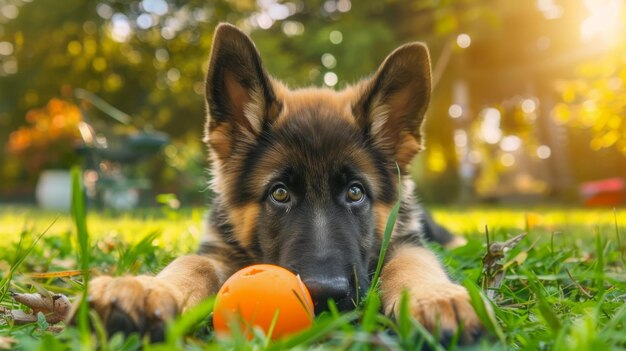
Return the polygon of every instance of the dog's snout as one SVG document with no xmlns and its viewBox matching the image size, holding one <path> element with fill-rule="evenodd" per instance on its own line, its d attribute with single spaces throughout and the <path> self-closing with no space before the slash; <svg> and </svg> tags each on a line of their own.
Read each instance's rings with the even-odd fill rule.
<svg viewBox="0 0 626 351">
<path fill-rule="evenodd" d="M 315 314 L 319 313 L 327 309 L 327 303 L 329 299 L 333 299 L 337 303 L 346 299 L 350 294 L 350 281 L 345 277 L 338 276 L 334 277 L 323 277 L 304 277 L 303 281 L 307 287 L 312 296 L 312 298 L 315 304 Z"/>
</svg>

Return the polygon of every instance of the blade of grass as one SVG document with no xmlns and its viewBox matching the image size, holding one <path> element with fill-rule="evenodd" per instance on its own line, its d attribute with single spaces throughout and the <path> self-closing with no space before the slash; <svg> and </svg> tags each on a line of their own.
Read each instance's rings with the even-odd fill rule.
<svg viewBox="0 0 626 351">
<path fill-rule="evenodd" d="M 364 330 L 368 332 L 373 331 L 376 323 L 376 317 L 381 305 L 380 297 L 378 293 L 378 288 L 380 275 L 393 230 L 397 219 L 402 200 L 402 181 L 399 167 L 396 164 L 398 179 L 398 198 L 388 217 L 382 241 L 376 269 L 369 290 L 365 299 L 365 312 L 364 310 L 362 325 Z"/>
<path fill-rule="evenodd" d="M 553 332 L 553 335 L 557 335 L 560 330 L 561 330 L 562 326 L 561 322 L 557 314 L 550 303 L 547 299 L 544 293 L 544 288 L 543 286 L 535 274 L 531 271 L 523 269 L 524 273 L 528 278 L 528 284 L 530 288 L 535 294 L 537 298 L 537 306 L 541 315 L 542 315 L 548 325 L 549 329 Z"/>
<path fill-rule="evenodd" d="M 276 310 L 273 316 L 270 326 L 266 335 L 266 339 L 264 347 L 266 348 L 268 347 L 272 337 L 280 312 L 280 309 L 276 309 Z"/>
<path fill-rule="evenodd" d="M 468 278 L 463 280 L 463 285 L 468 291 L 472 305 L 483 325 L 489 332 L 497 336 L 497 337 L 503 345 L 506 339 L 504 334 L 493 312 L 493 307 L 489 305 L 491 303 L 475 283 Z"/>
<path fill-rule="evenodd" d="M 398 329 L 398 333 L 401 340 L 408 340 L 411 329 L 411 315 L 409 309 L 409 297 L 408 290 L 404 289 L 401 296 L 399 310 L 397 318 Z"/>
<path fill-rule="evenodd" d="M 443 351 L 445 350 L 439 341 L 427 330 L 419 323 L 414 319 L 411 320 L 413 327 L 421 337 L 419 342 L 422 346 L 425 342 L 427 344 L 429 349 L 437 351 Z M 420 350 L 424 348 L 421 346 L 418 347 L 411 348 L 415 350 Z"/>
<path fill-rule="evenodd" d="M 89 313 L 92 323 L 93 328 L 96 338 L 100 344 L 102 351 L 108 351 L 107 336 L 105 328 L 99 315 L 94 311 L 89 311 Z"/>
<path fill-rule="evenodd" d="M 84 348 L 90 348 L 92 343 L 89 325 L 88 305 L 87 301 L 88 293 L 89 275 L 90 259 L 91 261 L 90 253 L 89 238 L 86 221 L 86 210 L 82 180 L 82 172 L 80 168 L 76 166 L 71 169 L 72 187 L 72 206 L 71 211 L 75 226 L 78 240 L 80 256 L 79 260 L 83 278 L 83 292 L 77 316 L 77 320 L 82 342 Z"/>
<path fill-rule="evenodd" d="M 384 233 L 376 269 L 374 276 L 372 280 L 371 285 L 370 292 L 377 289 L 384 259 L 390 242 L 391 237 L 397 218 L 401 204 L 402 200 L 402 182 L 400 170 L 398 165 L 396 165 L 397 169 L 398 181 L 398 198 L 388 217 Z"/>
<path fill-rule="evenodd" d="M 369 333 L 374 332 L 376 325 L 376 318 L 379 312 L 380 307 L 381 303 L 380 297 L 377 291 L 373 291 L 367 295 L 367 299 L 365 305 L 365 310 L 363 314 L 362 322 L 362 326 L 363 330 Z"/>
<path fill-rule="evenodd" d="M 121 275 L 121 274 L 138 273 L 135 271 L 131 271 L 132 265 L 137 261 L 137 257 L 141 257 L 146 252 L 153 242 L 161 233 L 160 231 L 154 231 L 145 236 L 135 245 L 125 250 L 120 253 L 120 258 L 119 263 L 116 268 L 116 274 Z"/>
<path fill-rule="evenodd" d="M 3 301 L 6 295 L 9 290 L 10 283 L 15 272 L 22 264 L 26 258 L 32 251 L 37 244 L 56 222 L 58 219 L 58 215 L 43 232 L 41 232 L 33 241 L 30 246 L 23 251 L 20 249 L 23 243 L 23 239 L 27 233 L 26 231 L 23 232 L 19 242 L 14 261 L 11 265 L 7 276 L 0 281 L 0 301 Z"/>
<path fill-rule="evenodd" d="M 600 229 L 596 226 L 596 259 L 594 273 L 594 284 L 600 296 L 604 294 L 605 288 L 604 284 L 605 280 L 605 276 L 606 260 L 604 253 L 604 246 L 602 238 L 600 233 Z"/>
<path fill-rule="evenodd" d="M 624 249 L 622 246 L 621 240 L 621 236 L 619 228 L 617 216 L 617 212 L 615 208 L 613 208 L 614 223 L 615 229 L 615 233 L 617 240 L 618 249 L 622 263 L 622 267 L 626 268 L 626 259 L 624 255 Z"/>
<path fill-rule="evenodd" d="M 340 313 L 338 308 L 334 300 L 333 299 L 329 299 L 327 305 L 328 303 L 328 310 L 331 316 L 331 318 L 335 319 L 340 318 Z M 352 328 L 348 325 L 344 325 L 341 327 L 344 332 L 349 332 Z"/>
<path fill-rule="evenodd" d="M 626 323 L 626 304 L 623 304 L 613 315 L 606 325 L 605 323 L 603 328 L 603 332 L 607 332 L 611 330 L 612 329 L 617 329 L 620 324 L 622 324 Z"/>
<path fill-rule="evenodd" d="M 327 334 L 353 322 L 359 316 L 355 310 L 344 314 L 337 318 L 327 318 L 320 320 L 311 328 L 290 338 L 278 341 L 266 349 L 266 351 L 270 351 L 290 349 L 298 346 L 302 347 L 309 343 L 319 339 Z"/>
<path fill-rule="evenodd" d="M 215 300 L 214 298 L 210 298 L 203 301 L 199 304 L 186 312 L 179 318 L 168 326 L 166 333 L 166 341 L 169 347 L 173 348 L 182 347 L 182 341 L 184 336 L 195 326 L 210 315 L 213 310 Z"/>
</svg>

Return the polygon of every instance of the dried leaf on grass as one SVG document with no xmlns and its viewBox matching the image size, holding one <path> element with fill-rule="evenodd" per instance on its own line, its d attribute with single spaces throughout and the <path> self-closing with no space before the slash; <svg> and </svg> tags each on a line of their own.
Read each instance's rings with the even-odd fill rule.
<svg viewBox="0 0 626 351">
<path fill-rule="evenodd" d="M 523 233 L 512 238 L 504 242 L 495 242 L 488 244 L 487 253 L 483 258 L 483 289 L 485 289 L 489 298 L 493 299 L 497 290 L 501 285 L 505 275 L 506 270 L 513 264 L 521 264 L 527 259 L 527 253 L 523 252 L 518 255 L 512 260 L 505 264 L 503 261 L 505 254 L 516 246 L 527 234 Z"/>
<path fill-rule="evenodd" d="M 37 321 L 37 315 L 40 311 L 44 315 L 48 323 L 53 324 L 63 321 L 69 312 L 71 304 L 68 298 L 62 294 L 52 294 L 28 293 L 29 294 L 12 293 L 12 297 L 18 302 L 30 308 L 32 311 L 28 313 L 21 310 L 12 310 L 11 312 L 12 316 L 16 323 L 23 324 Z"/>
</svg>

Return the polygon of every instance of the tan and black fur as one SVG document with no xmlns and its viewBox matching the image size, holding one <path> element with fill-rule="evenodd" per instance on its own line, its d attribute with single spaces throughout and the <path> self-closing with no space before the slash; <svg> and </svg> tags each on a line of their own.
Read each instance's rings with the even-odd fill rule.
<svg viewBox="0 0 626 351">
<path fill-rule="evenodd" d="M 164 322 L 215 293 L 228 276 L 244 266 L 255 263 L 276 263 L 300 274 L 311 291 L 318 311 L 325 309 L 327 298 L 333 298 L 342 309 L 354 308 L 354 301 L 367 290 L 377 259 L 386 222 L 398 195 L 397 169 L 401 171 L 404 199 L 381 276 L 381 293 L 384 312 L 392 316 L 404 289 L 409 292 L 411 312 L 425 327 L 449 337 L 463 324 L 462 341 L 471 342 L 478 334 L 481 327 L 465 289 L 450 280 L 435 255 L 422 245 L 422 240 L 436 228 L 428 218 L 426 236 L 421 211 L 412 197 L 413 186 L 408 174 L 409 163 L 422 146 L 421 127 L 430 97 L 430 62 L 427 48 L 418 42 L 404 45 L 390 54 L 373 76 L 341 91 L 317 88 L 291 90 L 269 76 L 252 41 L 235 27 L 224 23 L 216 29 L 207 77 L 206 94 L 209 115 L 205 130 L 213 175 L 212 187 L 216 194 L 198 255 L 179 257 L 155 277 L 98 277 L 91 282 L 90 303 L 104 320 L 109 331 L 140 332 L 161 340 Z M 450 243 L 453 237 L 439 235 L 440 242 Z"/>
</svg>

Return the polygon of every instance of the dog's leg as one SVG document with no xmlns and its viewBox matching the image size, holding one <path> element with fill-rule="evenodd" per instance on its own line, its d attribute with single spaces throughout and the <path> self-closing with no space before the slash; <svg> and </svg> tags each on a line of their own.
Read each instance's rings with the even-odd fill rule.
<svg viewBox="0 0 626 351">
<path fill-rule="evenodd" d="M 451 338 L 460 326 L 464 329 L 460 339 L 464 343 L 472 343 L 480 334 L 482 329 L 480 321 L 471 305 L 468 293 L 466 289 L 450 280 L 435 255 L 427 248 L 412 246 L 404 246 L 396 249 L 384 267 L 381 276 L 381 296 L 384 310 L 387 315 L 397 314 L 400 306 L 400 301 L 403 291 L 407 291 L 409 298 L 409 309 L 411 314 L 426 328 L 433 333 L 437 331 L 441 339 L 445 344 Z"/>
<path fill-rule="evenodd" d="M 114 278 L 107 276 L 97 277 L 90 282 L 88 296 L 90 307 L 95 310 L 106 327 L 110 336 L 117 332 L 128 334 L 136 332 L 142 335 L 149 335 L 152 341 L 163 341 L 165 321 L 170 320 L 178 314 L 195 305 L 205 298 L 215 293 L 221 284 L 220 280 L 223 275 L 221 263 L 205 256 L 190 255 L 177 258 L 165 268 L 157 276 L 131 276 Z M 71 314 L 72 319 L 75 314 L 75 309 Z"/>
</svg>

